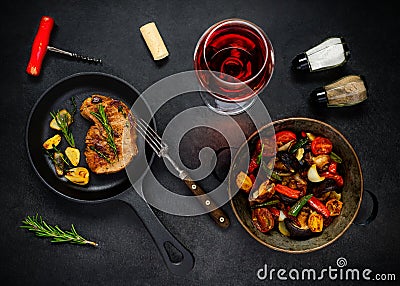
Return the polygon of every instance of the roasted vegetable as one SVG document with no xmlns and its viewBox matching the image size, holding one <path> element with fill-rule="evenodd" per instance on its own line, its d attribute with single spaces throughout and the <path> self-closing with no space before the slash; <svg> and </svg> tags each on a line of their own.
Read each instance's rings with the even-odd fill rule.
<svg viewBox="0 0 400 286">
<path fill-rule="evenodd" d="M 279 184 L 275 185 L 275 191 L 287 197 L 294 199 L 298 199 L 300 195 L 300 191 L 296 190 L 293 189 L 283 185 Z"/>
<path fill-rule="evenodd" d="M 324 228 L 330 225 L 336 216 L 340 214 L 343 204 L 340 200 L 343 183 L 343 179 L 338 172 L 338 164 L 342 159 L 332 151 L 332 143 L 328 138 L 302 131 L 298 135 L 288 130 L 283 130 L 275 134 L 276 145 L 272 143 L 274 138 L 257 140 L 256 147 L 252 154 L 247 173 L 239 174 L 237 178 L 237 183 L 241 188 L 244 181 L 248 182 L 248 200 L 252 215 L 253 224 L 260 232 L 267 232 L 274 228 L 274 224 L 279 226 L 275 228 L 285 236 L 289 236 L 295 239 L 306 239 L 322 232 Z M 267 157 L 264 149 L 267 145 L 277 153 L 275 157 Z M 273 155 L 270 150 L 267 155 Z"/>
<path fill-rule="evenodd" d="M 252 210 L 252 221 L 254 226 L 261 232 L 265 233 L 271 230 L 274 226 L 274 219 L 270 211 L 266 208 L 257 208 Z"/>
<path fill-rule="evenodd" d="M 270 200 L 272 201 L 263 202 L 265 203 L 256 204 L 251 206 L 251 209 L 260 208 L 261 208 L 274 205 L 278 204 L 281 201 L 277 200 Z"/>
<path fill-rule="evenodd" d="M 316 197 L 312 197 L 308 200 L 308 204 L 312 209 L 321 214 L 326 218 L 327 218 L 330 216 L 330 212 L 326 206 L 318 199 Z"/>
<path fill-rule="evenodd" d="M 277 153 L 277 157 L 285 166 L 289 171 L 294 173 L 298 171 L 299 170 L 301 166 L 295 155 L 284 151 Z"/>
<path fill-rule="evenodd" d="M 330 216 L 336 216 L 340 215 L 342 208 L 343 203 L 340 201 L 336 199 L 330 199 L 326 204 L 327 209 L 330 211 Z"/>
<path fill-rule="evenodd" d="M 295 156 L 298 161 L 301 161 L 302 157 L 303 158 L 305 150 L 304 152 L 304 148 L 298 148 L 295 153 Z"/>
<path fill-rule="evenodd" d="M 70 181 L 73 183 L 80 185 L 86 185 L 89 181 L 89 172 L 86 168 L 82 167 L 74 167 L 76 168 L 69 169 L 66 174 L 65 177 Z"/>
<path fill-rule="evenodd" d="M 278 225 L 278 228 L 279 232 L 285 236 L 290 236 L 290 233 L 286 226 L 284 221 L 280 221 Z"/>
<path fill-rule="evenodd" d="M 275 192 L 274 188 L 275 184 L 273 183 L 269 183 L 269 181 L 264 181 L 266 182 L 261 183 L 258 189 L 254 190 L 254 189 L 250 192 L 249 199 L 250 202 L 256 202 L 260 203 L 265 201 L 265 200 L 269 199 L 273 196 Z"/>
<path fill-rule="evenodd" d="M 336 162 L 340 164 L 341 162 L 342 164 L 342 160 L 336 153 L 332 152 L 330 154 L 331 159 Z"/>
<path fill-rule="evenodd" d="M 322 215 L 315 212 L 312 212 L 309 217 L 308 220 L 308 226 L 311 231 L 315 233 L 316 232 L 322 232 L 324 223 L 323 222 L 324 220 Z"/>
<path fill-rule="evenodd" d="M 300 228 L 293 223 L 292 221 L 287 218 L 284 221 L 286 228 L 290 234 L 290 238 L 291 237 L 299 239 L 305 239 L 310 237 L 314 234 L 313 233 L 309 228 Z"/>
<path fill-rule="evenodd" d="M 317 197 L 319 197 L 323 194 L 328 192 L 337 191 L 339 188 L 336 183 L 333 179 L 326 179 L 320 183 L 315 185 L 312 189 L 312 193 Z"/>
<path fill-rule="evenodd" d="M 58 176 L 62 176 L 64 173 L 64 165 L 65 167 L 64 161 L 63 154 L 59 152 L 55 152 L 53 156 L 53 161 L 55 168 L 56 173 Z"/>
<path fill-rule="evenodd" d="M 59 118 L 57 119 L 64 118 L 64 120 L 67 124 L 68 126 L 72 124 L 73 122 L 73 118 L 71 114 L 65 109 L 61 109 L 63 110 L 58 111 L 55 118 L 53 118 L 50 122 L 50 127 L 53 129 L 57 130 L 61 130 L 60 126 L 57 123 L 56 118 Z"/>
<path fill-rule="evenodd" d="M 245 192 L 248 193 L 249 193 L 253 185 L 253 183 L 249 176 L 245 173 L 241 171 L 237 176 L 236 179 L 236 185 Z"/>
<path fill-rule="evenodd" d="M 329 178 L 335 180 L 336 183 L 338 187 L 342 187 L 344 184 L 343 177 L 340 175 L 336 173 L 337 174 L 333 174 L 329 172 L 325 172 L 321 174 L 322 177 L 323 175 L 323 177 L 328 179 Z"/>
<path fill-rule="evenodd" d="M 287 130 L 283 130 L 285 131 L 281 131 L 275 134 L 275 138 L 276 144 L 278 147 L 278 148 L 282 146 L 290 141 L 295 141 L 297 138 L 296 134 L 291 131 Z"/>
<path fill-rule="evenodd" d="M 328 154 L 331 153 L 333 147 L 332 142 L 328 139 L 324 137 L 317 137 L 312 141 L 311 145 L 311 149 L 313 154 L 316 155 Z"/>
<path fill-rule="evenodd" d="M 304 196 L 295 203 L 290 209 L 288 213 L 289 215 L 296 216 L 298 215 L 300 211 L 307 202 L 313 195 L 311 194 Z"/>
<path fill-rule="evenodd" d="M 330 156 L 328 155 L 319 155 L 315 157 L 312 157 L 312 160 L 316 165 L 318 169 L 323 169 L 323 167 L 331 162 Z"/>
<path fill-rule="evenodd" d="M 308 180 L 315 183 L 316 182 L 320 182 L 324 180 L 325 178 L 326 177 L 321 177 L 318 173 L 317 169 L 317 165 L 315 164 L 313 164 L 309 169 L 307 174 Z"/>
<path fill-rule="evenodd" d="M 48 139 L 43 143 L 43 147 L 47 150 L 53 149 L 54 146 L 57 147 L 61 141 L 62 138 L 61 137 L 59 134 L 57 134 L 52 137 Z"/>
<path fill-rule="evenodd" d="M 305 145 L 305 144 L 309 142 L 310 141 L 306 138 L 301 138 L 301 139 L 297 141 L 298 142 L 291 146 L 291 148 L 289 150 L 290 153 L 294 153 L 299 149 Z"/>
<path fill-rule="evenodd" d="M 74 148 L 70 147 L 67 147 L 65 151 L 65 154 L 69 160 L 72 164 L 73 166 L 77 166 L 79 164 L 80 158 L 80 153 L 79 149 Z"/>
</svg>

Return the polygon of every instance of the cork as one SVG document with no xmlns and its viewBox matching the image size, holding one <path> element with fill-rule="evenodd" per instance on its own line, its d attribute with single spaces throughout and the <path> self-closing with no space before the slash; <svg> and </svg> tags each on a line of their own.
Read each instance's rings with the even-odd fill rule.
<svg viewBox="0 0 400 286">
<path fill-rule="evenodd" d="M 169 55 L 168 51 L 158 30 L 155 23 L 154 22 L 150 22 L 140 27 L 140 31 L 152 55 L 154 60 L 160 60 L 168 56 Z"/>
</svg>

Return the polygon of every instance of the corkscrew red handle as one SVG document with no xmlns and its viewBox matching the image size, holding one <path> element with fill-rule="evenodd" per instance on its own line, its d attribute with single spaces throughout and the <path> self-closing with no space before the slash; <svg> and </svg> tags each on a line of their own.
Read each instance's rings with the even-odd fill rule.
<svg viewBox="0 0 400 286">
<path fill-rule="evenodd" d="M 37 34 L 36 35 L 32 47 L 30 59 L 26 69 L 27 73 L 33 76 L 39 76 L 43 60 L 46 54 L 50 38 L 50 35 L 54 25 L 54 19 L 48 16 L 43 16 L 41 19 Z"/>
</svg>

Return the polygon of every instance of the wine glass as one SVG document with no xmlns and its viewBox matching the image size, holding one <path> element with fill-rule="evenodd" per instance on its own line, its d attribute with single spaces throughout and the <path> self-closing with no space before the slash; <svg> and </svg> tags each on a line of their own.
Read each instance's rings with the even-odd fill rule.
<svg viewBox="0 0 400 286">
<path fill-rule="evenodd" d="M 215 24 L 206 30 L 197 43 L 194 54 L 194 66 L 198 80 L 205 91 L 200 92 L 201 95 L 206 105 L 217 113 L 229 115 L 234 115 L 243 112 L 253 104 L 257 95 L 266 87 L 272 75 L 274 68 L 274 54 L 272 45 L 268 38 L 261 28 L 246 20 L 240 19 L 226 19 Z"/>
</svg>

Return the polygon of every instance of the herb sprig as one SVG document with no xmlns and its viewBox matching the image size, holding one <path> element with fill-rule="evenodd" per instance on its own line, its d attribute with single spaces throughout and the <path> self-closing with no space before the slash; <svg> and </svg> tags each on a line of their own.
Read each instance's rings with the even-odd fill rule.
<svg viewBox="0 0 400 286">
<path fill-rule="evenodd" d="M 102 104 L 98 104 L 98 112 L 89 112 L 98 119 L 107 133 L 107 137 L 106 139 L 108 144 L 112 150 L 116 158 L 118 158 L 117 149 L 114 139 L 114 133 L 112 128 L 108 121 L 107 116 L 105 112 L 104 107 Z"/>
<path fill-rule="evenodd" d="M 52 117 L 56 122 L 65 138 L 70 146 L 74 148 L 75 146 L 74 138 L 72 132 L 69 130 L 68 121 L 69 120 L 67 115 L 65 114 L 60 114 L 60 112 L 54 113 L 55 112 L 50 112 L 50 114 Z"/>
<path fill-rule="evenodd" d="M 33 232 L 39 237 L 51 238 L 51 242 L 56 243 L 69 243 L 83 245 L 90 245 L 96 247 L 99 245 L 94 242 L 87 240 L 77 233 L 73 224 L 71 226 L 71 231 L 65 231 L 61 230 L 58 226 L 52 226 L 47 224 L 41 217 L 37 215 L 32 217 L 28 216 L 22 221 L 23 225 L 19 226 Z"/>
<path fill-rule="evenodd" d="M 110 159 L 103 153 L 96 148 L 97 147 L 92 146 L 88 147 L 93 151 L 97 153 L 99 156 L 100 157 L 104 159 L 109 163 L 111 163 Z"/>
</svg>

